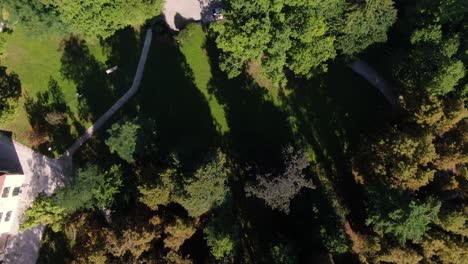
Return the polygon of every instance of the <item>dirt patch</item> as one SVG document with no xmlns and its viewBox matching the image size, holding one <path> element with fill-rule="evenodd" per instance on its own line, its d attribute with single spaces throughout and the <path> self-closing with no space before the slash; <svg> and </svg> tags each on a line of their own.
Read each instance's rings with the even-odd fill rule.
<svg viewBox="0 0 468 264">
<path fill-rule="evenodd" d="M 167 23 L 171 29 L 178 31 L 188 22 L 201 21 L 203 5 L 197 0 L 166 0 L 163 12 Z"/>
<path fill-rule="evenodd" d="M 262 74 L 262 68 L 259 61 L 256 61 L 252 60 L 248 63 L 247 67 L 247 71 L 252 78 L 261 86 L 267 89 L 268 90 L 272 90 L 274 87 L 273 82 Z"/>
</svg>

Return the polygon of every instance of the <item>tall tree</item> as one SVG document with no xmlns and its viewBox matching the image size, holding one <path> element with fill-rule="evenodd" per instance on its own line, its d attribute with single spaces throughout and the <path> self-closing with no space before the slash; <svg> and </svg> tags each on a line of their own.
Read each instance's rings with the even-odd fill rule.
<svg viewBox="0 0 468 264">
<path fill-rule="evenodd" d="M 365 0 L 366 4 L 359 6 L 358 5 L 350 7 L 350 12 L 345 15 L 344 24 L 340 31 L 340 35 L 337 40 L 337 45 L 345 55 L 352 55 L 360 52 L 369 46 L 374 43 L 383 42 L 387 42 L 387 29 L 395 23 L 397 16 L 393 1 L 391 0 Z"/>
<path fill-rule="evenodd" d="M 212 28 L 216 35 L 216 44 L 222 52 L 220 68 L 227 73 L 229 77 L 234 77 L 240 74 L 248 61 L 260 59 L 264 74 L 277 84 L 286 84 L 285 71 L 289 70 L 300 76 L 310 76 L 314 73 L 327 71 L 327 61 L 336 57 L 338 48 L 345 54 L 354 54 L 363 50 L 372 43 L 386 41 L 386 30 L 392 25 L 396 18 L 396 13 L 391 0 L 380 1 L 368 0 L 359 5 L 351 4 L 344 0 L 310 1 L 295 0 L 291 1 L 250 1 L 226 0 L 225 5 L 228 19 L 222 23 L 213 23 Z"/>
<path fill-rule="evenodd" d="M 95 165 L 89 165 L 83 169 L 79 169 L 72 183 L 58 190 L 53 198 L 55 203 L 65 208 L 69 214 L 78 210 L 96 208 L 109 208 L 113 203 L 115 195 L 119 192 L 122 184 L 120 166 L 113 166 L 108 172 L 103 172 Z"/>
<path fill-rule="evenodd" d="M 100 171 L 96 165 L 88 165 L 86 168 L 78 170 L 77 174 L 72 182 L 68 185 L 58 189 L 54 195 L 50 196 L 41 196 L 36 199 L 32 206 L 26 210 L 26 220 L 22 227 L 24 229 L 28 229 L 36 226 L 40 224 L 49 225 L 57 232 L 62 227 L 67 216 L 79 210 L 98 208 L 101 209 L 108 208 L 113 205 L 114 197 L 120 190 L 122 182 L 120 175 L 120 168 L 114 165 L 109 171 L 105 172 Z"/>
<path fill-rule="evenodd" d="M 228 192 L 227 182 L 229 174 L 229 170 L 227 158 L 225 154 L 218 150 L 214 156 L 209 159 L 209 161 L 196 170 L 193 176 L 189 178 L 187 178 L 184 184 L 182 193 L 176 197 L 176 202 L 180 203 L 188 212 L 191 217 L 198 217 L 206 213 L 212 208 L 222 204 Z"/>
<path fill-rule="evenodd" d="M 46 6 L 53 9 L 58 13 L 60 18 L 73 32 L 82 34 L 93 37 L 99 37 L 106 38 L 114 34 L 114 32 L 127 26 L 136 26 L 141 25 L 147 20 L 160 14 L 162 7 L 162 0 L 132 0 L 128 1 L 120 0 L 113 1 L 103 0 L 83 0 L 79 1 L 71 0 L 40 0 Z"/>
<path fill-rule="evenodd" d="M 138 189 L 141 195 L 138 200 L 153 210 L 158 210 L 159 206 L 163 205 L 164 206 L 172 201 L 176 186 L 174 181 L 176 180 L 177 175 L 177 169 L 168 169 L 161 174 L 158 180 L 155 184 L 139 186 Z"/>
<path fill-rule="evenodd" d="M 48 197 L 44 196 L 40 196 L 35 199 L 32 205 L 32 207 L 26 210 L 23 223 L 21 225 L 20 230 L 26 230 L 35 227 L 39 224 L 48 225 L 56 232 L 60 231 L 63 227 L 67 216 L 66 210 L 67 209 L 59 205 L 57 205 Z"/>
<path fill-rule="evenodd" d="M 435 172 L 431 165 L 438 157 L 433 141 L 435 137 L 431 133 L 424 131 L 419 134 L 392 127 L 386 132 L 380 134 L 370 142 L 368 141 L 363 144 L 358 158 L 363 174 L 369 176 L 375 180 L 380 180 L 394 188 L 402 188 L 412 190 L 416 190 L 428 184 L 433 179 Z"/>
<path fill-rule="evenodd" d="M 372 226 L 375 232 L 382 236 L 387 234 L 398 240 L 402 246 L 408 239 L 417 242 L 421 240 L 426 231 L 430 229 L 429 225 L 435 221 L 441 206 L 440 202 L 430 198 L 422 202 L 412 199 L 407 193 L 397 190 L 370 189 L 368 193 L 370 202 L 369 213 L 366 223 Z M 381 193 L 387 194 L 383 197 Z"/>
<path fill-rule="evenodd" d="M 240 239 L 239 234 L 240 229 L 237 216 L 235 213 L 235 207 L 231 196 L 228 196 L 222 206 L 212 212 L 210 216 L 210 222 L 204 227 L 203 232 L 211 253 L 218 261 L 229 258 L 234 254 L 236 246 Z"/>
<path fill-rule="evenodd" d="M 17 24 L 28 30 L 28 34 L 32 34 L 40 37 L 49 34 L 64 34 L 69 32 L 69 30 L 65 24 L 61 21 L 57 13 L 51 8 L 45 5 L 39 0 L 2 0 L 0 3 L 0 8 L 3 12 L 3 19 L 7 25 L 13 27 Z"/>
<path fill-rule="evenodd" d="M 304 188 L 315 188 L 311 180 L 306 178 L 304 171 L 311 164 L 306 151 L 294 151 L 293 147 L 289 147 L 283 152 L 284 160 L 284 171 L 276 175 L 271 173 L 258 175 L 256 177 L 257 183 L 246 186 L 245 189 L 248 195 L 252 195 L 263 200 L 273 209 L 281 211 L 288 214 L 290 210 L 290 201 Z"/>
<path fill-rule="evenodd" d="M 105 141 L 109 148 L 112 153 L 117 153 L 121 158 L 129 163 L 135 162 L 135 153 L 137 149 L 137 145 L 139 138 L 141 135 L 140 131 L 141 127 L 139 123 L 135 120 L 133 121 L 125 121 L 127 122 L 113 124 L 111 128 L 107 131 L 111 136 Z"/>
<path fill-rule="evenodd" d="M 11 117 L 15 112 L 18 106 L 18 100 L 22 93 L 21 90 L 21 83 L 19 79 L 18 75 L 13 72 L 11 73 L 7 73 L 7 68 L 3 66 L 0 66 L 0 122 Z"/>
</svg>

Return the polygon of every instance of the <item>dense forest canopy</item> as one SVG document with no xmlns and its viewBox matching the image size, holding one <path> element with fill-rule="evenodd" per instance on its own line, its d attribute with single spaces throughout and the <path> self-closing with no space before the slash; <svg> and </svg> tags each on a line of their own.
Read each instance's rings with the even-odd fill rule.
<svg viewBox="0 0 468 264">
<path fill-rule="evenodd" d="M 74 169 L 65 171 L 68 181 L 51 195 L 39 194 L 22 218 L 21 230 L 46 225 L 37 263 L 448 263 L 465 264 L 468 258 L 468 73 L 468 0 L 403 1 L 399 0 L 226 0 L 222 2 L 224 19 L 200 25 L 190 24 L 180 32 L 169 29 L 163 20 L 151 20 L 163 11 L 162 0 L 109 0 L 2 0 L 2 18 L 10 30 L 0 34 L 0 64 L 10 57 L 8 44 L 18 31 L 43 39 L 63 38 L 60 62 L 63 77 L 78 76 L 77 89 L 90 86 L 92 90 L 76 90 L 77 104 L 95 99 L 96 107 L 108 99 L 118 99 L 131 84 L 141 45 L 141 33 L 146 28 L 153 28 L 153 41 L 140 91 L 112 120 L 104 129 L 91 138 L 73 158 Z M 49 135 L 45 140 L 51 144 L 67 133 L 76 133 L 66 124 L 79 122 L 70 112 L 56 80 L 50 78 L 48 92 L 43 92 L 34 100 L 23 96 L 20 75 L 0 65 L 0 125 L 13 117 L 18 107 L 47 109 L 46 114 L 35 116 L 45 127 L 58 133 Z M 389 105 L 378 90 L 347 66 L 356 59 L 365 60 L 391 84 L 397 104 Z M 102 64 L 90 50 L 100 44 L 109 58 Z M 119 65 L 118 75 L 104 75 L 104 64 Z M 222 133 L 215 119 L 221 115 L 226 124 Z M 93 108 L 81 107 L 82 116 L 90 116 Z M 51 154 L 47 149 L 32 145 L 35 151 Z"/>
<path fill-rule="evenodd" d="M 14 22 L 26 23 L 34 32 L 47 31 L 57 33 L 68 33 L 83 34 L 92 37 L 108 38 L 118 30 L 130 25 L 135 26 L 143 24 L 147 20 L 157 16 L 161 11 L 161 0 L 155 0 L 109 1 L 105 0 L 74 1 L 51 0 L 4 0 L 0 5 L 9 13 L 8 17 L 2 19 Z"/>
<path fill-rule="evenodd" d="M 222 23 L 213 24 L 213 30 L 218 33 L 216 40 L 217 46 L 223 51 L 220 67 L 231 77 L 238 76 L 248 61 L 260 60 L 265 75 L 277 84 L 282 84 L 286 83 L 285 70 L 291 71 L 298 76 L 308 76 L 326 71 L 328 62 L 340 54 L 351 56 L 362 51 L 373 43 L 386 41 L 388 28 L 396 21 L 396 10 L 391 0 L 370 0 L 355 2 L 342 0 L 312 1 L 271 1 L 267 0 L 257 1 L 227 0 L 226 5 L 228 20 Z"/>
</svg>

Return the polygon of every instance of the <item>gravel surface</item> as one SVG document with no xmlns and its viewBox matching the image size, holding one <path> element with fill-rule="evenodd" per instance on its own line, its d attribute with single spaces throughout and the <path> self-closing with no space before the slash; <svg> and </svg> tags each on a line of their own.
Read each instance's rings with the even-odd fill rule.
<svg viewBox="0 0 468 264">
<path fill-rule="evenodd" d="M 178 31 L 183 27 L 189 22 L 200 22 L 207 23 L 213 21 L 212 16 L 212 8 L 221 6 L 221 0 L 166 0 L 163 12 L 167 23 L 171 29 Z"/>
<path fill-rule="evenodd" d="M 181 22 L 183 23 L 183 20 L 187 20 L 200 21 L 201 19 L 201 14 L 202 8 L 198 0 L 166 0 L 163 12 L 167 23 L 171 29 L 175 30 L 179 30 Z"/>
</svg>

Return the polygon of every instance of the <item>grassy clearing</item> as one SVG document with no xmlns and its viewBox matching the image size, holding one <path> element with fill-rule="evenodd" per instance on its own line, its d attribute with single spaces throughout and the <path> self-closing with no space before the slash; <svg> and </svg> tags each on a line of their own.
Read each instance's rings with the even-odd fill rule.
<svg viewBox="0 0 468 264">
<path fill-rule="evenodd" d="M 180 46 L 181 51 L 185 58 L 193 73 L 194 83 L 207 100 L 212 115 L 216 123 L 219 132 L 223 134 L 229 130 L 228 124 L 225 116 L 225 112 L 223 106 L 218 101 L 208 88 L 208 85 L 212 77 L 211 69 L 208 56 L 204 47 L 206 40 L 206 35 L 200 24 L 190 24 L 186 29 L 181 32 L 178 38 L 181 45 Z"/>
<path fill-rule="evenodd" d="M 268 78 L 262 73 L 261 59 L 257 60 L 253 60 L 248 63 L 247 68 L 247 74 L 254 79 L 254 80 L 259 86 L 264 88 L 268 91 L 267 95 L 266 100 L 270 100 L 279 107 L 283 107 L 283 102 L 281 98 L 283 96 L 287 97 L 293 90 L 281 88 L 277 85 L 276 85 Z"/>
<path fill-rule="evenodd" d="M 14 28 L 14 32 L 8 36 L 6 50 L 5 54 L 1 60 L 1 64 L 7 67 L 9 71 L 13 71 L 18 74 L 22 84 L 23 95 L 20 99 L 20 103 L 17 116 L 12 120 L 0 125 L 0 129 L 12 131 L 15 139 L 20 142 L 31 147 L 30 135 L 32 128 L 28 119 L 28 114 L 25 109 L 25 98 L 28 97 L 35 99 L 38 92 L 46 92 L 49 87 L 49 82 L 52 78 L 56 81 L 64 97 L 64 101 L 72 113 L 79 117 L 78 108 L 78 99 L 76 85 L 74 82 L 64 79 L 60 71 L 62 63 L 61 64 L 63 38 L 57 35 L 39 38 L 30 35 L 26 29 L 19 25 Z M 99 60 L 104 62 L 108 56 L 102 53 L 102 48 L 98 45 L 90 46 L 91 53 Z M 79 119 L 78 122 L 84 127 L 90 126 L 90 122 Z M 76 129 L 69 120 L 71 127 L 71 133 L 77 133 Z"/>
</svg>

